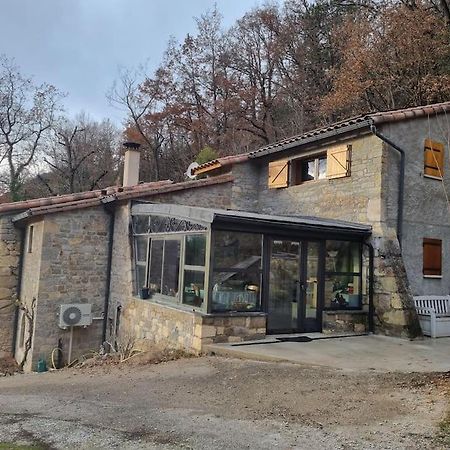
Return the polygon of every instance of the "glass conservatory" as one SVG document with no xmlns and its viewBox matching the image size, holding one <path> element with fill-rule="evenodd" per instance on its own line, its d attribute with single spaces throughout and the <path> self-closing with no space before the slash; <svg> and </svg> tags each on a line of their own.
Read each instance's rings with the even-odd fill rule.
<svg viewBox="0 0 450 450">
<path fill-rule="evenodd" d="M 369 311 L 371 306 L 370 285 L 370 259 L 367 254 L 365 241 L 372 231 L 369 226 L 345 222 L 307 217 L 265 215 L 240 211 L 220 210 L 178 205 L 142 203 L 132 205 L 133 256 L 135 271 L 134 293 L 142 298 L 209 315 L 248 315 L 266 313 L 268 333 L 321 331 L 323 311 Z"/>
</svg>

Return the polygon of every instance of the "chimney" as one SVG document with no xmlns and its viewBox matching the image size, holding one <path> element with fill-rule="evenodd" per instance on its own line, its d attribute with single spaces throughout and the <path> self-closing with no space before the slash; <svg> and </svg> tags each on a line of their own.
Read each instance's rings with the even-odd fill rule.
<svg viewBox="0 0 450 450">
<path fill-rule="evenodd" d="M 126 148 L 125 153 L 124 169 L 123 178 L 123 185 L 124 187 L 136 185 L 139 183 L 139 175 L 140 153 L 139 149 L 140 145 L 139 143 L 131 142 L 126 142 L 122 145 Z"/>
</svg>

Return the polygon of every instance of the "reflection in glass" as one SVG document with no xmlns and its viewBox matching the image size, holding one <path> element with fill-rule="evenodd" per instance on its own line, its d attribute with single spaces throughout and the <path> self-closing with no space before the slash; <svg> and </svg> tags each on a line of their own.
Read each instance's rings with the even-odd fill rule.
<svg viewBox="0 0 450 450">
<path fill-rule="evenodd" d="M 214 234 L 214 259 L 213 264 L 214 270 L 225 269 L 246 269 L 251 266 L 256 266 L 261 267 L 262 238 L 261 234 L 235 232 L 217 231 Z"/>
<path fill-rule="evenodd" d="M 325 278 L 325 308 L 334 309 L 359 308 L 361 295 L 360 286 L 360 276 L 351 274 L 347 275 L 341 275 L 327 274 Z"/>
<path fill-rule="evenodd" d="M 269 313 L 268 316 L 268 328 L 271 330 L 294 330 L 298 328 L 298 284 L 300 265 L 300 243 L 295 241 L 273 240 L 272 247 L 270 265 L 269 297 L 268 302 Z"/>
<path fill-rule="evenodd" d="M 206 236 L 203 234 L 200 235 L 190 235 L 186 236 L 185 247 L 185 264 L 195 266 L 205 266 L 206 242 Z"/>
<path fill-rule="evenodd" d="M 242 271 L 230 272 L 213 272 L 213 278 L 212 301 L 212 308 L 213 312 L 224 311 L 254 311 L 259 310 L 260 297 L 261 272 L 258 266 L 254 266 Z"/>
<path fill-rule="evenodd" d="M 360 244 L 356 242 L 340 241 L 326 241 L 326 272 L 345 272 L 354 273 L 360 271 Z"/>
<path fill-rule="evenodd" d="M 189 270 L 185 270 L 184 273 L 183 299 L 183 303 L 189 305 L 197 307 L 201 307 L 204 299 L 204 272 L 200 271 Z"/>
<path fill-rule="evenodd" d="M 136 261 L 139 262 L 146 262 L 147 258 L 147 250 L 148 238 L 145 236 L 139 236 L 135 238 L 136 248 Z"/>
<path fill-rule="evenodd" d="M 136 284 L 137 292 L 135 293 L 139 293 L 139 289 L 143 287 L 146 287 L 147 284 L 145 278 L 146 270 L 146 266 L 144 265 L 137 265 L 136 268 L 136 278 L 137 276 Z"/>
<path fill-rule="evenodd" d="M 314 180 L 315 178 L 315 159 L 311 159 L 313 160 L 305 160 L 301 161 L 301 181 L 307 181 Z"/>
<path fill-rule="evenodd" d="M 165 240 L 164 245 L 164 250 L 162 288 L 161 294 L 173 297 L 178 297 L 179 266 L 180 262 L 180 240 Z"/>
<path fill-rule="evenodd" d="M 262 262 L 262 234 L 221 231 L 214 232 L 212 295 L 212 311 L 255 311 L 260 309 L 261 266 Z"/>
<path fill-rule="evenodd" d="M 326 157 L 324 157 L 318 159 L 318 179 L 325 179 L 326 177 L 327 161 Z"/>
<path fill-rule="evenodd" d="M 318 285 L 318 274 L 319 252 L 319 243 L 315 242 L 307 242 L 307 247 L 306 281 L 305 302 L 306 305 L 305 314 L 305 318 L 317 318 Z"/>
<path fill-rule="evenodd" d="M 150 292 L 155 293 L 161 293 L 162 264 L 163 252 L 163 248 L 164 240 L 151 240 L 150 256 L 149 279 L 149 286 Z"/>
</svg>

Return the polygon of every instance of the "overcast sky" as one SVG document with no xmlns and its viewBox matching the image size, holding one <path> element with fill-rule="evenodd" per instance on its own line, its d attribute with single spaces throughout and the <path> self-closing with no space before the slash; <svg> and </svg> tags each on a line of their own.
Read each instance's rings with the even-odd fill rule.
<svg viewBox="0 0 450 450">
<path fill-rule="evenodd" d="M 174 36 L 180 41 L 186 34 L 195 30 L 194 17 L 198 17 L 216 4 L 223 15 L 225 27 L 229 25 L 261 2 L 256 0 L 24 0 L 0 0 L 0 52 L 14 58 L 25 76 L 32 75 L 37 82 L 49 82 L 68 94 L 65 103 L 67 113 L 72 116 L 83 110 L 99 120 L 107 116 L 119 124 L 124 114 L 108 105 L 105 94 L 112 84 L 120 66 L 132 68 L 144 63 L 151 69 L 156 67 L 160 61 L 170 36 Z"/>
</svg>

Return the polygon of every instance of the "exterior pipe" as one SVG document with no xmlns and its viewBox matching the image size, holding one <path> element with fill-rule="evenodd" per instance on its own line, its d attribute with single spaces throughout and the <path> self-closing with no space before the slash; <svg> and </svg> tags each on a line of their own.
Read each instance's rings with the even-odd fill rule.
<svg viewBox="0 0 450 450">
<path fill-rule="evenodd" d="M 372 133 L 400 153 L 400 167 L 399 180 L 398 203 L 397 226 L 397 237 L 401 250 L 402 246 L 403 219 L 404 199 L 405 170 L 405 151 L 392 141 L 377 130 L 376 126 L 373 123 L 369 126 Z"/>
<path fill-rule="evenodd" d="M 370 333 L 374 333 L 374 249 L 372 243 L 365 242 L 364 245 L 366 245 L 369 251 L 369 310 L 368 325 Z"/>
<path fill-rule="evenodd" d="M 18 272 L 18 280 L 16 292 L 18 301 L 20 300 L 22 284 L 23 263 L 24 259 L 25 250 L 25 246 L 26 228 L 22 226 L 20 229 L 20 239 L 21 245 L 19 257 Z M 13 326 L 12 343 L 12 354 L 15 359 L 16 354 L 17 332 L 18 328 L 19 314 L 19 306 L 17 303 L 15 307 Z"/>
<path fill-rule="evenodd" d="M 107 267 L 105 292 L 104 305 L 103 317 L 102 336 L 102 344 L 104 344 L 106 340 L 107 327 L 108 319 L 109 301 L 111 284 L 111 273 L 112 263 L 113 247 L 114 239 L 115 217 L 115 208 L 109 208 L 107 204 L 105 204 L 105 211 L 110 215 L 109 228 L 108 253 L 107 258 Z"/>
</svg>

